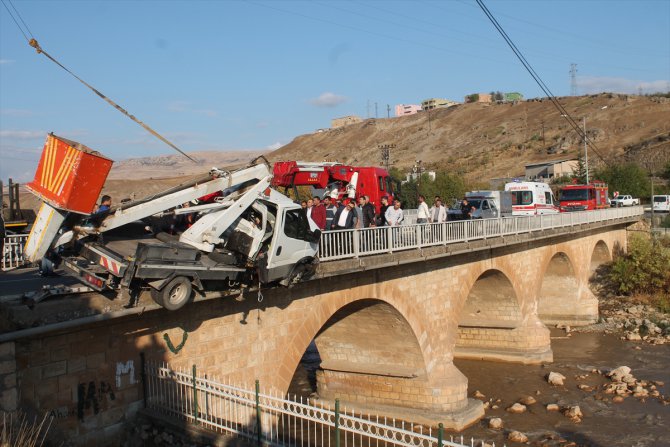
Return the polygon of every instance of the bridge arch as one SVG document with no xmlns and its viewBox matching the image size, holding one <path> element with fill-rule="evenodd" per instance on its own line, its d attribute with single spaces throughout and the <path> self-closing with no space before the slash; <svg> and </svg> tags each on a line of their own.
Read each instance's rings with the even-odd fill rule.
<svg viewBox="0 0 670 447">
<path fill-rule="evenodd" d="M 546 323 L 555 324 L 567 318 L 567 315 L 574 314 L 574 309 L 579 306 L 581 284 L 573 260 L 563 251 L 558 251 L 551 256 L 543 269 L 544 273 L 541 277 L 541 284 L 537 300 L 537 311 L 540 319 Z"/>
<path fill-rule="evenodd" d="M 553 356 L 551 351 L 548 330 L 536 317 L 529 297 L 521 294 L 518 289 L 524 284 L 510 265 L 506 266 L 496 266 L 480 271 L 468 287 L 462 292 L 464 296 L 457 314 L 458 324 L 454 354 L 458 358 L 511 361 L 525 363 L 536 363 L 553 360 Z"/>
<path fill-rule="evenodd" d="M 372 405 L 381 405 L 387 408 L 410 408 L 443 415 L 451 427 L 462 427 L 461 413 L 466 412 L 476 416 L 482 411 L 480 403 L 467 400 L 467 379 L 453 364 L 451 350 L 442 348 L 430 331 L 429 322 L 438 319 L 428 306 L 418 305 L 417 301 L 406 295 L 396 295 L 387 299 L 372 298 L 375 287 L 355 286 L 344 293 L 326 293 L 320 296 L 319 304 L 305 311 L 301 326 L 297 329 L 281 359 L 280 373 L 275 380 L 275 387 L 286 392 L 302 356 L 313 339 L 321 357 L 320 367 L 317 371 L 317 396 L 330 404 L 336 398 L 362 409 Z M 425 297 L 424 291 L 417 291 L 417 297 Z M 383 296 L 384 287 L 380 286 L 377 292 Z"/>
<path fill-rule="evenodd" d="M 467 294 L 459 312 L 459 328 L 471 326 L 514 327 L 520 325 L 523 319 L 522 311 L 518 295 L 509 276 L 499 269 L 490 269 L 481 273 L 470 286 L 467 290 Z"/>
<path fill-rule="evenodd" d="M 591 272 L 595 272 L 598 267 L 611 261 L 612 259 L 612 255 L 611 251 L 606 242 L 601 239 L 597 241 L 591 253 L 589 266 Z"/>
</svg>

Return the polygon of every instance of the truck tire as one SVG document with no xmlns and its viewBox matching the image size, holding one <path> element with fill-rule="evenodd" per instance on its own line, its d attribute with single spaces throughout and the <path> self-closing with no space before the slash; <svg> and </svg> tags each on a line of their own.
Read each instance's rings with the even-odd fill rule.
<svg viewBox="0 0 670 447">
<path fill-rule="evenodd" d="M 169 283 L 159 290 L 151 289 L 151 296 L 154 301 L 166 309 L 173 311 L 181 308 L 192 299 L 192 289 L 191 282 L 187 277 L 179 276 L 172 279 Z"/>
</svg>

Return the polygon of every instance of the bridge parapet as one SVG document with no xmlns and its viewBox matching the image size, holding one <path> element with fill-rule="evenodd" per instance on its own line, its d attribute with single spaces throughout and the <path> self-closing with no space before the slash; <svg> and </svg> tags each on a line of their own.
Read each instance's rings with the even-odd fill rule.
<svg viewBox="0 0 670 447">
<path fill-rule="evenodd" d="M 319 257 L 321 261 L 331 261 L 345 259 L 353 259 L 365 256 L 438 246 L 484 240 L 499 237 L 521 235 L 548 230 L 559 230 L 567 233 L 586 224 L 615 224 L 641 217 L 644 212 L 641 206 L 636 207 L 614 208 L 591 211 L 529 216 L 517 216 L 494 219 L 483 219 L 436 223 L 403 225 L 391 227 L 381 227 L 331 231 L 323 233 L 320 244 Z"/>
</svg>

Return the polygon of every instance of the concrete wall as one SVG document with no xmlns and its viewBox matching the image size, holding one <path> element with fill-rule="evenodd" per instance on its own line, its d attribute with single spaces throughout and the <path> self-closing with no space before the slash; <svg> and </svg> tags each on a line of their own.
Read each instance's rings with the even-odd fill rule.
<svg viewBox="0 0 670 447">
<path fill-rule="evenodd" d="M 200 373 L 252 387 L 256 378 L 264 386 L 285 394 L 307 345 L 315 339 L 322 359 L 318 393 L 327 401 L 339 397 L 347 404 L 405 417 L 421 415 L 459 429 L 477 420 L 483 413 L 482 406 L 467 399 L 467 379 L 453 364 L 454 357 L 483 358 L 529 363 L 551 360 L 549 332 L 543 322 L 567 317 L 573 321 L 591 321 L 597 317 L 597 303 L 586 287 L 595 264 L 606 261 L 617 246 L 625 250 L 625 228 L 578 236 L 554 238 L 313 281 L 288 289 L 268 289 L 261 303 L 253 293 L 241 302 L 228 298 L 193 303 L 178 312 L 156 311 L 0 345 L 0 379 L 4 385 L 0 401 L 6 410 L 17 404 L 20 408 L 52 412 L 57 418 L 54 430 L 81 444 L 99 445 L 121 433 L 124 424 L 142 404 L 139 384 L 140 352 L 145 352 L 148 359 L 186 368 L 196 364 Z M 563 281 L 566 275 L 570 280 L 561 284 L 561 293 L 547 293 L 547 281 Z"/>
</svg>

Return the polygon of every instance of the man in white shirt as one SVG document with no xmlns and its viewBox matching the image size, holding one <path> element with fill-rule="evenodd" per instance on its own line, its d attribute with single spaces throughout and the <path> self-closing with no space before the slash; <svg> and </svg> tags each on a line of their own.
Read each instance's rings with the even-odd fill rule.
<svg viewBox="0 0 670 447">
<path fill-rule="evenodd" d="M 434 206 L 430 210 L 430 214 L 429 221 L 432 223 L 437 223 L 446 222 L 447 218 L 447 214 L 446 209 L 442 204 L 441 200 L 437 199 Z"/>
<path fill-rule="evenodd" d="M 389 207 L 386 211 L 385 216 L 387 223 L 387 225 L 392 226 L 398 226 L 403 220 L 403 212 L 399 205 L 401 205 L 399 200 L 394 200 L 394 207 Z"/>
<path fill-rule="evenodd" d="M 427 223 L 429 218 L 429 211 L 428 206 L 425 202 L 425 198 L 423 195 L 419 195 L 418 199 L 419 203 L 417 214 L 417 223 L 422 224 Z"/>
</svg>

